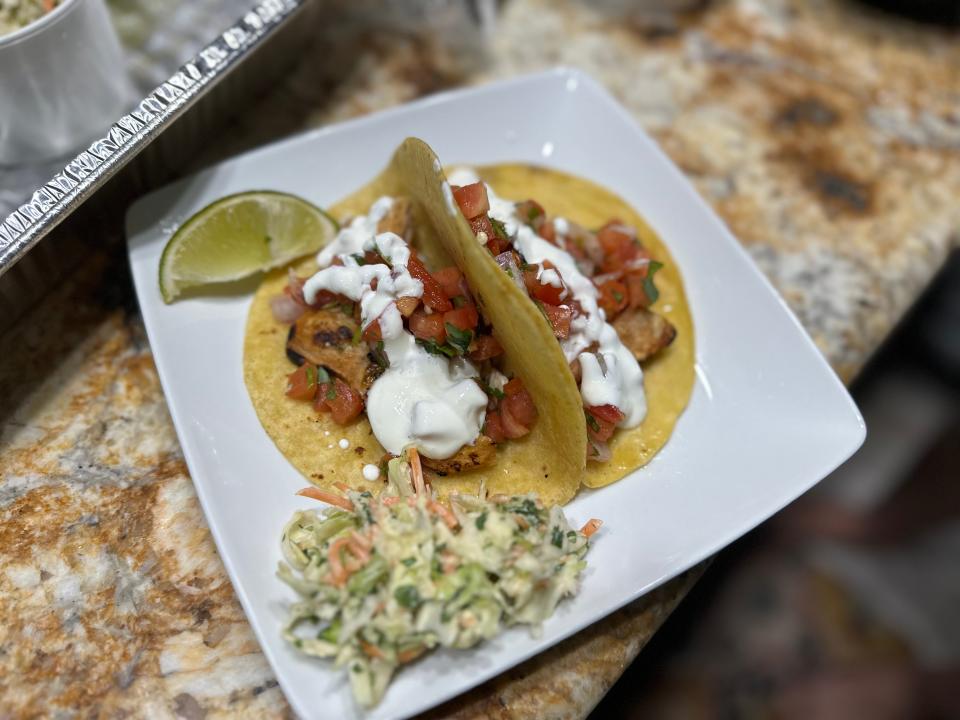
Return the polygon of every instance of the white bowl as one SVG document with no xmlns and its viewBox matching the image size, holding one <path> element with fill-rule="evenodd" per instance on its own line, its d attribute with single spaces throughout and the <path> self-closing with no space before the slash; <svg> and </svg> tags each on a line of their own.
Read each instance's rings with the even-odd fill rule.
<svg viewBox="0 0 960 720">
<path fill-rule="evenodd" d="M 103 0 L 65 0 L 62 4 L 36 21 L 13 33 L 0 37 L 0 164 L 9 166 L 31 164 L 68 155 L 107 130 L 112 122 L 119 117 L 133 98 L 121 49 Z"/>
<path fill-rule="evenodd" d="M 814 485 L 860 447 L 866 429 L 849 395 L 789 310 L 719 219 L 660 149 L 598 84 L 578 71 L 559 70 L 488 86 L 442 94 L 403 107 L 295 137 L 230 160 L 140 199 L 127 214 L 127 229 L 133 278 L 158 371 L 190 472 L 222 558 L 245 611 L 289 701 L 300 717 L 389 719 L 416 714 L 483 681 L 572 634 L 721 549 Z M 242 347 L 250 293 L 220 293 L 164 305 L 156 276 L 163 246 L 179 223 L 215 199 L 243 190 L 272 189 L 296 193 L 325 206 L 372 178 L 408 134 L 426 139 L 446 164 L 514 162 L 539 163 L 581 175 L 617 191 L 644 215 L 669 247 L 684 277 L 696 328 L 697 382 L 689 405 L 669 442 L 650 464 L 611 486 L 581 493 L 565 508 L 574 527 L 595 516 L 605 522 L 590 551 L 582 592 L 548 620 L 538 638 L 516 628 L 471 651 L 438 651 L 400 672 L 379 706 L 364 714 L 353 703 L 344 673 L 326 662 L 305 657 L 284 643 L 279 632 L 294 593 L 275 577 L 282 527 L 294 510 L 318 505 L 293 495 L 306 481 L 277 450 L 259 423 L 242 378 Z"/>
</svg>

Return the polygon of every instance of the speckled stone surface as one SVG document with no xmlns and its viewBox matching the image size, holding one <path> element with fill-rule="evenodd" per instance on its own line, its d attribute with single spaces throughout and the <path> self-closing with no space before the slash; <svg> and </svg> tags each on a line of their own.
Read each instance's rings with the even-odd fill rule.
<svg viewBox="0 0 960 720">
<path fill-rule="evenodd" d="M 664 147 L 731 226 L 845 380 L 852 377 L 941 265 L 960 229 L 960 44 L 956 35 L 898 24 L 846 2 L 592 3 L 511 0 L 505 4 L 490 57 L 423 35 L 400 35 L 369 19 L 372 2 L 327 7 L 314 47 L 272 96 L 249 112 L 211 148 L 210 160 L 312 125 L 352 117 L 451 85 L 478 82 L 561 63 L 580 66 L 606 84 Z M 247 625 L 206 528 L 165 407 L 126 272 L 123 246 L 114 238 L 0 342 L 0 716 L 281 717 L 290 712 Z M 699 575 L 697 568 L 550 651 L 431 713 L 431 717 L 583 718 L 627 666 Z"/>
</svg>

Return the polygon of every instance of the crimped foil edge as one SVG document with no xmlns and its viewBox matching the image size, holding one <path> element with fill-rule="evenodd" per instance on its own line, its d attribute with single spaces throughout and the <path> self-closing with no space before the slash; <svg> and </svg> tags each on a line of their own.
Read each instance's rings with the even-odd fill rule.
<svg viewBox="0 0 960 720">
<path fill-rule="evenodd" d="M 138 103 L 134 109 L 115 122 L 104 137 L 97 140 L 73 159 L 56 175 L 33 192 L 29 200 L 8 215 L 0 224 L 0 275 L 4 274 L 53 228 L 90 196 L 108 179 L 142 150 L 166 127 L 186 110 L 217 80 L 288 18 L 311 0 L 262 0 L 232 26 L 223 32 Z"/>
</svg>

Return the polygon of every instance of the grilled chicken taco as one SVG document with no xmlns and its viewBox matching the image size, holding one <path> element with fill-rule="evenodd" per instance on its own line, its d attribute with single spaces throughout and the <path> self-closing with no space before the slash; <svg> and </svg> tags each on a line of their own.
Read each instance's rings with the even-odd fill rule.
<svg viewBox="0 0 960 720">
<path fill-rule="evenodd" d="M 244 354 L 244 377 L 259 418 L 274 442 L 293 465 L 320 487 L 370 488 L 387 460 L 415 448 L 434 489 L 443 495 L 453 492 L 476 492 L 482 478 L 491 494 L 535 492 L 547 503 L 566 502 L 577 491 L 583 466 L 582 453 L 570 453 L 570 445 L 584 442 L 580 429 L 559 410 L 552 375 L 539 373 L 535 356 L 524 350 L 552 337 L 537 318 L 523 312 L 517 319 L 489 310 L 500 303 L 477 289 L 451 261 L 441 237 L 456 230 L 434 221 L 411 178 L 410 155 L 401 150 L 379 178 L 330 209 L 341 223 L 337 237 L 314 258 L 267 276 L 255 296 L 248 317 Z"/>
<path fill-rule="evenodd" d="M 421 141 L 411 138 L 402 144 L 381 176 L 330 209 L 343 224 L 335 240 L 315 258 L 267 277 L 254 298 L 248 320 L 244 358 L 245 380 L 262 424 L 291 463 L 320 487 L 369 487 L 385 461 L 415 447 L 438 493 L 475 492 L 482 478 L 491 494 L 536 492 L 548 503 L 567 502 L 581 484 L 602 487 L 646 463 L 666 442 L 689 397 L 693 381 L 693 331 L 680 276 L 664 245 L 625 202 L 603 188 L 566 174 L 527 166 L 507 165 L 454 172 L 449 184 L 434 153 Z"/>
<path fill-rule="evenodd" d="M 448 224 L 457 228 L 442 237 L 448 250 L 473 285 L 493 297 L 501 311 L 532 316 L 546 330 L 528 342 L 524 352 L 537 358 L 542 373 L 552 376 L 555 396 L 561 396 L 567 421 L 581 428 L 587 463 L 583 483 L 592 487 L 607 485 L 649 461 L 666 443 L 691 394 L 694 375 L 694 347 L 692 323 L 679 271 L 662 242 L 629 205 L 610 192 L 581 178 L 538 167 L 509 165 L 453 170 L 447 184 L 430 149 L 411 139 L 409 153 L 428 156 L 415 165 L 420 171 L 420 192 L 437 215 L 443 212 L 436 192 L 446 195 L 446 214 L 461 215 Z"/>
</svg>

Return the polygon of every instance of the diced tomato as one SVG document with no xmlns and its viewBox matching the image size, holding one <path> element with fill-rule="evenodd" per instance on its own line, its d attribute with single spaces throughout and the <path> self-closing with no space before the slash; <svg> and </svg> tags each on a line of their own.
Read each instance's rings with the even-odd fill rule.
<svg viewBox="0 0 960 720">
<path fill-rule="evenodd" d="M 508 438 L 504 432 L 500 415 L 498 411 L 493 410 L 489 410 L 486 414 L 483 434 L 487 435 L 493 442 L 498 443 L 502 442 Z"/>
<path fill-rule="evenodd" d="M 607 442 L 615 431 L 617 424 L 623 419 L 624 415 L 616 406 L 609 405 L 594 406 L 586 408 L 587 418 L 587 431 L 590 438 L 599 442 Z"/>
<path fill-rule="evenodd" d="M 541 237 L 552 244 L 556 244 L 556 233 L 554 224 L 551 222 L 542 222 L 539 227 L 538 232 Z"/>
<path fill-rule="evenodd" d="M 542 303 L 543 310 L 552 326 L 555 336 L 559 339 L 565 339 L 569 336 L 571 323 L 573 312 L 569 306 L 563 305 L 560 306 Z"/>
<path fill-rule="evenodd" d="M 315 402 L 315 407 L 321 412 L 330 411 L 333 420 L 338 424 L 345 425 L 352 421 L 363 411 L 364 405 L 362 395 L 339 378 L 334 378 L 332 383 L 321 383 Z"/>
<path fill-rule="evenodd" d="M 505 395 L 500 406 L 504 427 L 509 431 L 507 427 L 509 417 L 529 430 L 537 418 L 537 410 L 529 393 L 517 377 L 505 384 L 503 391 Z"/>
<path fill-rule="evenodd" d="M 518 394 L 524 390 L 524 388 L 521 378 L 515 377 L 504 384 L 503 389 L 504 394 L 507 395 Z"/>
<path fill-rule="evenodd" d="M 632 309 L 634 308 L 645 307 L 649 304 L 649 298 L 645 290 L 644 285 L 647 269 L 648 268 L 644 267 L 636 271 L 628 273 L 624 277 L 623 282 L 627 288 L 628 294 L 628 307 Z"/>
<path fill-rule="evenodd" d="M 597 233 L 597 239 L 606 255 L 618 252 L 622 248 L 626 246 L 633 245 L 636 241 L 636 237 L 632 229 L 625 225 L 617 219 L 613 219 L 604 225 Z"/>
<path fill-rule="evenodd" d="M 488 215 L 484 214 L 470 220 L 471 229 L 475 235 L 479 235 L 482 231 L 488 239 L 488 240 L 496 238 L 497 235 L 490 219 Z"/>
<path fill-rule="evenodd" d="M 397 299 L 396 304 L 399 311 L 403 317 L 409 317 L 420 305 L 420 298 L 404 296 Z"/>
<path fill-rule="evenodd" d="M 440 344 L 444 343 L 446 339 L 446 333 L 444 325 L 444 316 L 438 313 L 428 314 L 421 309 L 417 309 L 409 318 L 409 330 L 413 333 L 415 337 L 425 340 L 434 340 Z"/>
<path fill-rule="evenodd" d="M 443 320 L 444 324 L 448 323 L 462 330 L 474 330 L 479 322 L 479 314 L 476 307 L 473 303 L 467 303 L 459 308 L 454 309 L 443 314 Z"/>
<path fill-rule="evenodd" d="M 525 436 L 530 432 L 530 428 L 517 420 L 512 414 L 509 408 L 504 401 L 500 407 L 500 417 L 504 435 L 510 439 L 516 439 Z"/>
<path fill-rule="evenodd" d="M 509 248 L 509 240 L 505 238 L 500 237 L 496 231 L 490 219 L 487 215 L 482 215 L 470 220 L 471 231 L 478 236 L 482 231 L 487 239 L 486 246 L 493 255 L 498 255 Z"/>
<path fill-rule="evenodd" d="M 524 271 L 524 281 L 530 295 L 536 299 L 552 305 L 559 305 L 567 294 L 566 289 L 561 278 L 560 287 L 542 282 L 542 272 L 540 280 L 537 277 L 538 269 L 531 269 Z M 544 270 L 555 270 L 554 266 L 547 261 L 543 264 Z"/>
<path fill-rule="evenodd" d="M 411 253 L 407 263 L 409 274 L 422 282 L 424 290 L 422 298 L 425 305 L 438 312 L 445 312 L 452 309 L 452 305 L 443 290 L 439 282 L 429 273 L 416 255 Z"/>
<path fill-rule="evenodd" d="M 489 202 L 486 187 L 483 182 L 477 182 L 469 185 L 453 188 L 453 195 L 463 214 L 469 220 L 488 212 L 489 208 Z"/>
<path fill-rule="evenodd" d="M 461 294 L 460 283 L 462 275 L 457 267 L 452 266 L 440 269 L 432 274 L 439 284 L 448 298 L 452 298 Z"/>
<path fill-rule="evenodd" d="M 491 236 L 488 240 L 486 246 L 491 253 L 495 256 L 499 255 L 509 249 L 510 245 L 509 240 L 495 236 Z"/>
<path fill-rule="evenodd" d="M 470 346 L 469 358 L 477 362 L 480 362 L 501 355 L 503 350 L 499 342 L 491 335 L 478 335 L 473 340 Z"/>
<path fill-rule="evenodd" d="M 599 305 L 604 309 L 608 322 L 618 315 L 629 304 L 629 297 L 627 287 L 620 281 L 612 280 L 605 283 L 599 287 L 600 294 Z"/>
<path fill-rule="evenodd" d="M 625 418 L 624 414 L 619 408 L 614 405 L 609 404 L 592 406 L 587 409 L 597 418 L 615 424 L 620 422 Z"/>
<path fill-rule="evenodd" d="M 364 264 L 386 264 L 383 257 L 378 253 L 374 251 L 366 251 L 364 254 Z"/>
<path fill-rule="evenodd" d="M 374 320 L 362 332 L 361 337 L 365 342 L 373 343 L 382 340 L 382 334 L 379 320 Z"/>
<path fill-rule="evenodd" d="M 645 255 L 645 251 L 640 244 L 633 229 L 616 220 L 611 220 L 597 234 L 597 239 L 604 253 L 604 259 L 601 265 L 602 272 L 611 272 L 621 269 L 631 260 Z"/>
<path fill-rule="evenodd" d="M 522 221 L 535 227 L 545 216 L 545 212 L 542 206 L 532 199 L 517 203 L 515 211 L 518 218 Z"/>
<path fill-rule="evenodd" d="M 318 373 L 316 365 L 305 363 L 288 376 L 288 381 L 286 393 L 289 397 L 299 400 L 313 400 L 317 392 L 318 384 Z"/>
</svg>

